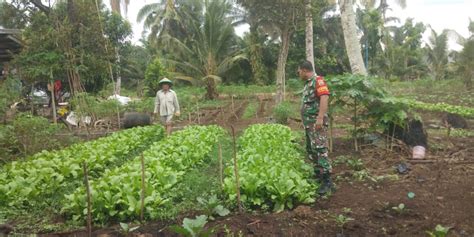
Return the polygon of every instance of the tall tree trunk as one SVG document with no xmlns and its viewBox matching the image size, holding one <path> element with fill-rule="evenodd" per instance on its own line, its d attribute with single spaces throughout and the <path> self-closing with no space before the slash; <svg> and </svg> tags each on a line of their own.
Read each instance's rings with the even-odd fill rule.
<svg viewBox="0 0 474 237">
<path fill-rule="evenodd" d="M 346 49 L 350 63 L 352 73 L 355 74 L 368 75 L 363 61 L 361 49 L 357 35 L 357 30 L 355 14 L 353 8 L 353 0 L 339 0 L 339 5 L 341 13 L 341 21 L 343 30 L 344 38 Z"/>
<path fill-rule="evenodd" d="M 120 15 L 121 15 L 121 0 L 110 0 L 110 3 L 112 11 Z"/>
<path fill-rule="evenodd" d="M 278 60 L 277 64 L 276 83 L 277 88 L 276 103 L 278 104 L 284 101 L 285 93 L 285 76 L 286 78 L 285 68 L 287 60 L 289 47 L 290 35 L 290 27 L 288 23 L 287 25 L 283 26 L 283 27 L 281 31 L 281 46 L 279 52 Z"/>
<path fill-rule="evenodd" d="M 314 69 L 314 58 L 313 37 L 313 22 L 312 13 L 311 0 L 305 0 L 305 16 L 306 26 L 305 33 L 306 40 L 305 38 L 306 46 L 306 59 L 311 62 L 311 63 Z"/>
<path fill-rule="evenodd" d="M 218 98 L 218 95 L 216 87 L 216 83 L 214 79 L 212 78 L 207 78 L 206 83 L 206 99 L 213 100 Z"/>
<path fill-rule="evenodd" d="M 259 85 L 263 85 L 265 82 L 267 77 L 266 74 L 265 68 L 262 61 L 262 50 L 258 33 L 256 24 L 251 24 L 250 27 L 250 45 L 251 43 L 250 50 L 250 63 L 252 68 L 253 76 L 253 80 L 255 84 Z"/>
<path fill-rule="evenodd" d="M 120 57 L 118 47 L 115 47 L 116 58 L 116 62 L 118 66 L 116 78 L 117 80 L 115 84 L 114 90 L 114 94 L 120 95 L 121 89 L 121 80 L 120 63 Z M 118 15 L 122 16 L 121 11 L 121 0 L 110 0 L 110 4 L 113 12 L 117 13 Z"/>
<path fill-rule="evenodd" d="M 118 47 L 115 47 L 116 56 L 117 70 L 117 77 L 116 81 L 114 94 L 120 95 L 121 89 L 121 74 L 120 63 L 121 61 Z"/>
</svg>

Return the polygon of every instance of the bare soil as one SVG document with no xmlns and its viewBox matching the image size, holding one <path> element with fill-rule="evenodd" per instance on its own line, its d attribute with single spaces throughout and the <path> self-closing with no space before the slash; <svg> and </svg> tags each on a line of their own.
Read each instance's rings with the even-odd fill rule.
<svg viewBox="0 0 474 237">
<path fill-rule="evenodd" d="M 263 213 L 258 211 L 251 213 L 234 213 L 226 217 L 210 222 L 207 226 L 215 229 L 214 236 L 288 236 L 427 236 L 426 231 L 433 230 L 438 223 L 451 228 L 448 236 L 474 236 L 474 137 L 457 138 L 444 136 L 429 136 L 430 147 L 426 159 L 422 161 L 409 161 L 409 149 L 399 144 L 391 151 L 373 146 L 364 146 L 360 152 L 354 152 L 353 141 L 343 138 L 348 132 L 342 129 L 335 129 L 335 138 L 334 151 L 330 156 L 335 159 L 341 156 L 361 158 L 370 177 L 362 181 L 358 181 L 353 177 L 354 171 L 345 164 L 335 165 L 333 177 L 337 190 L 327 198 L 317 198 L 317 202 L 311 205 L 304 205 L 279 213 Z M 274 103 L 270 100 L 259 100 L 259 108 L 255 118 L 243 119 L 241 117 L 249 101 L 237 101 L 221 108 L 209 108 L 200 114 L 200 124 L 218 124 L 229 129 L 231 124 L 239 133 L 251 124 L 268 122 Z M 173 222 L 150 222 L 138 229 L 130 236 L 178 236 L 166 228 Z M 117 225 L 108 228 L 95 230 L 94 236 L 123 236 Z M 49 234 L 44 236 L 87 236 L 83 230 L 74 232 Z M 406 174 L 397 174 L 394 167 L 402 162 L 407 164 L 409 169 Z M 354 219 L 343 225 L 338 224 L 335 217 L 340 214 Z M 430 114 L 430 117 L 422 116 L 425 121 L 439 121 L 443 117 L 438 114 Z M 297 120 L 290 120 L 290 128 L 301 131 L 301 126 Z M 179 122 L 178 127 L 197 123 L 197 121 L 185 121 Z M 402 203 L 407 207 L 402 212 L 392 209 Z M 336 123 L 348 123 L 348 117 L 336 118 Z M 391 179 L 387 178 L 381 181 L 372 181 L 378 177 L 396 177 Z M 412 191 L 416 196 L 411 199 L 406 195 Z M 184 216 L 173 221 L 180 224 Z"/>
</svg>

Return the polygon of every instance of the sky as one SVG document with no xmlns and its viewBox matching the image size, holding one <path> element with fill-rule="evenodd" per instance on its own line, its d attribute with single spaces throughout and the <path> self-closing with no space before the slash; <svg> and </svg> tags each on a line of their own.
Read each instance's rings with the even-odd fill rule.
<svg viewBox="0 0 474 237">
<path fill-rule="evenodd" d="M 404 9 L 396 5 L 394 0 L 388 0 L 388 4 L 393 9 L 387 14 L 390 16 L 395 16 L 401 19 L 402 24 L 408 18 L 414 18 L 414 22 L 422 22 L 425 24 L 429 24 L 435 31 L 440 32 L 444 29 L 452 29 L 459 33 L 465 37 L 469 36 L 468 26 L 470 17 L 474 21 L 474 0 L 407 0 L 407 7 Z M 132 25 L 134 35 L 133 36 L 133 42 L 137 43 L 142 36 L 143 24 L 135 22 L 138 10 L 146 4 L 157 2 L 159 0 L 132 0 L 128 8 L 127 17 Z M 236 31 L 238 35 L 242 35 L 246 31 L 248 31 L 248 26 L 244 25 L 237 28 Z M 457 46 L 454 41 L 450 41 L 450 48 L 457 50 L 461 48 L 458 44 Z M 424 37 L 425 41 L 430 36 L 428 29 Z M 103 1 L 107 3 L 110 1 Z"/>
</svg>

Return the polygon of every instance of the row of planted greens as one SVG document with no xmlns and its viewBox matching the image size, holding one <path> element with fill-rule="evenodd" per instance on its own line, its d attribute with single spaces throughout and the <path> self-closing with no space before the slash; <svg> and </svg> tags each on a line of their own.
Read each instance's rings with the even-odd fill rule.
<svg viewBox="0 0 474 237">
<path fill-rule="evenodd" d="M 264 209 L 271 208 L 275 211 L 281 211 L 286 207 L 291 208 L 298 203 L 310 203 L 314 202 L 316 185 L 312 179 L 313 173 L 313 168 L 305 162 L 302 155 L 297 148 L 297 144 L 292 142 L 293 138 L 290 128 L 282 125 L 274 124 L 259 124 L 248 127 L 239 140 L 239 148 L 237 156 L 241 195 L 242 204 L 248 208 L 259 207 Z M 237 197 L 235 177 L 233 170 L 234 166 L 226 168 L 226 177 L 224 181 L 224 189 L 231 201 L 235 201 Z"/>
<path fill-rule="evenodd" d="M 146 184 L 144 200 L 145 216 L 152 219 L 157 217 L 163 204 L 169 202 L 175 187 L 182 179 L 188 170 L 204 162 L 221 137 L 225 134 L 224 130 L 217 126 L 190 126 L 154 144 L 150 148 L 143 152 L 143 158 L 145 166 L 145 178 Z M 112 221 L 130 220 L 140 216 L 141 206 L 141 176 L 142 172 L 141 155 L 121 166 L 108 171 L 100 178 L 91 180 L 90 185 L 92 200 L 92 215 L 95 223 L 106 223 Z M 79 187 L 76 191 L 66 197 L 67 201 L 62 210 L 66 215 L 70 215 L 76 220 L 85 218 L 86 210 L 86 193 L 84 187 Z"/>
<path fill-rule="evenodd" d="M 418 109 L 429 111 L 440 112 L 444 112 L 448 113 L 457 114 L 464 117 L 474 117 L 474 108 L 462 106 L 452 105 L 444 103 L 434 103 L 436 104 L 422 102 L 416 100 L 408 99 L 400 98 L 402 99 L 397 99 L 398 102 L 413 108 Z"/>
<path fill-rule="evenodd" d="M 133 157 L 154 142 L 164 138 L 164 129 L 160 126 L 149 126 L 147 127 L 139 127 L 114 133 L 112 135 L 92 141 L 76 144 L 64 149 L 56 151 L 44 151 L 36 154 L 24 161 L 16 161 L 4 166 L 0 172 L 0 205 L 5 205 L 21 207 L 36 205 L 52 205 L 59 202 L 63 198 L 63 194 L 69 190 L 72 190 L 81 185 L 83 181 L 83 164 L 87 163 L 90 177 L 100 177 L 105 170 L 122 164 L 128 159 Z"/>
</svg>

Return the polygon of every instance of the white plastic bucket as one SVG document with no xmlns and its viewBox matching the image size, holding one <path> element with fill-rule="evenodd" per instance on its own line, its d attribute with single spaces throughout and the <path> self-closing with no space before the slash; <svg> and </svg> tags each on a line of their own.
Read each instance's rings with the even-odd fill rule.
<svg viewBox="0 0 474 237">
<path fill-rule="evenodd" d="M 414 148 L 413 146 L 412 153 L 413 151 L 412 158 L 415 159 L 424 159 L 426 150 L 425 147 L 421 146 L 415 146 Z"/>
</svg>

